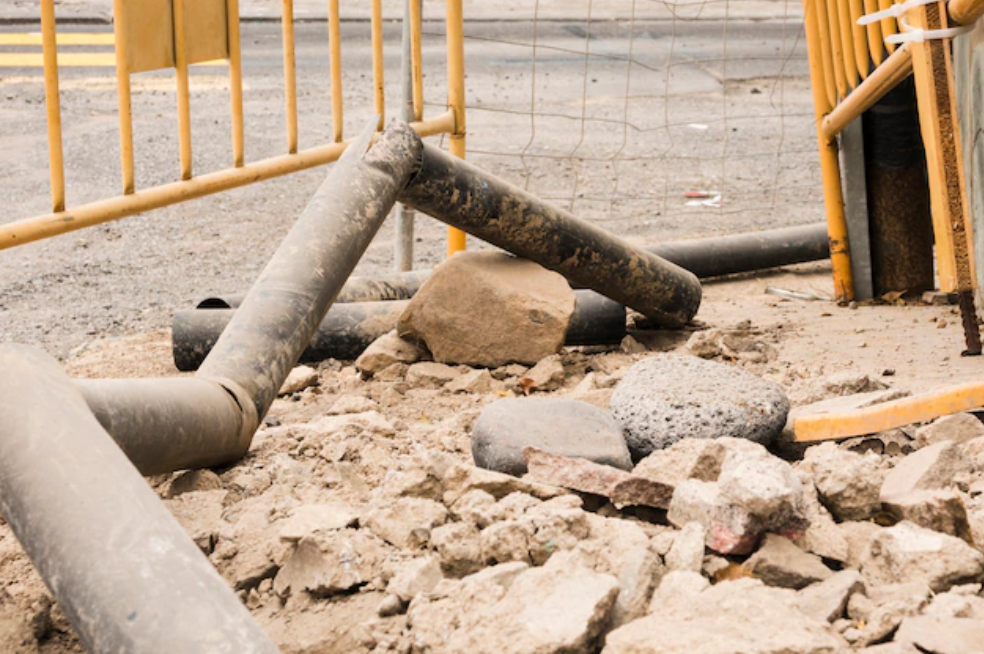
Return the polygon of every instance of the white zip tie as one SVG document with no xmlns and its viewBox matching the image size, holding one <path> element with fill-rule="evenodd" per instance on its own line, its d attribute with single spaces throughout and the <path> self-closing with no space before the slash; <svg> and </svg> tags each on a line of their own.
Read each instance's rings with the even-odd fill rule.
<svg viewBox="0 0 984 654">
<path fill-rule="evenodd" d="M 890 18 L 898 18 L 902 16 L 911 9 L 921 6 L 932 4 L 940 0 L 907 0 L 900 4 L 893 4 L 888 8 L 880 11 L 865 15 L 858 19 L 857 24 L 863 26 Z"/>
<path fill-rule="evenodd" d="M 910 42 L 922 43 L 928 40 L 952 38 L 968 32 L 974 28 L 973 24 L 965 26 L 959 26 L 950 28 L 927 30 L 920 28 L 912 28 L 908 23 L 905 17 L 899 18 L 899 24 L 903 31 L 894 35 L 890 35 L 884 39 L 886 43 L 899 44 Z"/>
</svg>

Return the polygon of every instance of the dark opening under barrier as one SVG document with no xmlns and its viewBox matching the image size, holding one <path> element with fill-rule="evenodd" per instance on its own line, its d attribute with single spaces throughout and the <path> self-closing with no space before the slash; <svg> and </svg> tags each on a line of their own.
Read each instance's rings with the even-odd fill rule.
<svg viewBox="0 0 984 654">
<path fill-rule="evenodd" d="M 301 362 L 318 362 L 329 358 L 342 359 L 356 359 L 371 342 L 396 328 L 398 319 L 410 302 L 402 301 L 334 303 L 301 357 Z M 209 298 L 207 306 L 214 308 L 175 312 L 172 323 L 172 352 L 176 367 L 182 371 L 192 371 L 197 369 L 233 316 L 241 298 L 236 295 L 223 298 Z M 593 291 L 579 289 L 576 293 L 576 305 L 566 337 L 566 345 L 595 345 L 619 343 L 626 334 L 626 312 L 623 306 Z"/>
</svg>

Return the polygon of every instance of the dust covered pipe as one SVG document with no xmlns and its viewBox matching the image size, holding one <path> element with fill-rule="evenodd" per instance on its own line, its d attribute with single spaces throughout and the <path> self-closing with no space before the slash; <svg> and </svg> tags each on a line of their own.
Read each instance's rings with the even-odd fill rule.
<svg viewBox="0 0 984 654">
<path fill-rule="evenodd" d="M 688 322 L 697 312 L 701 299 L 701 286 L 696 276 L 680 267 L 629 243 L 435 147 L 424 144 L 421 166 L 399 198 L 403 203 L 503 249 L 560 273 L 574 284 L 592 289 L 641 313 L 663 326 L 678 327 Z"/>
<path fill-rule="evenodd" d="M 88 651 L 94 654 L 129 652 L 152 654 L 273 654 L 279 651 L 93 415 L 80 392 L 53 358 L 28 346 L 0 345 L 0 393 L 5 401 L 0 416 L 0 510 Z"/>
<path fill-rule="evenodd" d="M 262 418 L 275 398 L 285 379 L 311 340 L 329 308 L 383 222 L 420 159 L 422 143 L 410 126 L 400 123 L 384 131 L 374 146 L 365 152 L 373 132 L 366 133 L 348 148 L 288 234 L 199 369 L 198 376 L 232 380 L 252 399 L 257 415 Z"/>
<path fill-rule="evenodd" d="M 300 361 L 309 362 L 322 361 L 329 358 L 344 359 L 355 359 L 375 340 L 396 328 L 399 317 L 409 305 L 409 301 L 334 303 L 301 356 Z M 224 308 L 217 308 L 218 298 L 211 298 L 207 305 L 214 308 L 175 312 L 172 323 L 172 352 L 176 367 L 183 371 L 192 371 L 197 369 L 231 319 L 242 298 L 231 294 L 222 298 Z M 593 291 L 579 289 L 576 293 L 576 304 L 566 336 L 566 345 L 591 345 L 619 343 L 626 334 L 626 313 L 623 306 Z"/>
</svg>

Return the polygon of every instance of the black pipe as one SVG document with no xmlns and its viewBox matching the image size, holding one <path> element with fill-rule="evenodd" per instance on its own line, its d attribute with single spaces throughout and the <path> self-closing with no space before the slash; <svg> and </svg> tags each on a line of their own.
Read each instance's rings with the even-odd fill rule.
<svg viewBox="0 0 984 654">
<path fill-rule="evenodd" d="M 637 311 L 663 326 L 678 327 L 688 322 L 697 312 L 701 298 L 701 284 L 693 274 L 641 248 L 636 247 L 615 236 L 432 146 L 425 144 L 420 168 L 400 196 L 403 203 L 501 248 L 562 274 L 573 284 L 592 289 Z"/>
<path fill-rule="evenodd" d="M 301 362 L 318 362 L 329 358 L 342 359 L 354 359 L 377 338 L 395 329 L 399 318 L 408 305 L 408 301 L 333 304 L 308 346 L 301 355 Z M 233 316 L 241 296 L 224 296 L 225 307 L 176 312 L 172 324 L 172 349 L 175 366 L 182 371 L 192 371 L 197 369 Z M 593 291 L 580 290 L 576 292 L 576 304 L 566 336 L 566 345 L 594 345 L 619 343 L 626 334 L 626 313 L 623 306 Z M 215 303 L 215 298 L 209 302 L 213 307 Z"/>
<path fill-rule="evenodd" d="M 53 358 L 30 347 L 0 344 L 0 394 L 5 400 L 0 416 L 0 511 L 88 651 L 94 654 L 137 652 L 145 654 L 275 654 L 279 652 L 240 601 L 95 418 L 82 395 Z"/>
<path fill-rule="evenodd" d="M 358 142 L 349 146 L 288 234 L 199 369 L 198 376 L 232 380 L 252 398 L 258 416 L 262 419 L 286 378 L 311 340 L 332 303 L 391 209 L 420 159 L 423 142 L 407 124 L 399 123 L 383 132 L 374 146 L 366 152 L 373 134 L 372 125 L 366 129 Z"/>
</svg>

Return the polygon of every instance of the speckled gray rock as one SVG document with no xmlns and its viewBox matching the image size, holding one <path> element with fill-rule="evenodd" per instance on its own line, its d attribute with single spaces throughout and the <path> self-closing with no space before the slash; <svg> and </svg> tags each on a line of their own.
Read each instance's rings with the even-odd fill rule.
<svg viewBox="0 0 984 654">
<path fill-rule="evenodd" d="M 479 467 L 520 476 L 528 470 L 522 448 L 530 446 L 555 454 L 586 459 L 626 470 L 631 469 L 632 463 L 621 429 L 608 413 L 587 403 L 559 398 L 509 398 L 492 403 L 483 410 L 474 427 L 472 437 L 472 452 L 474 461 Z"/>
<path fill-rule="evenodd" d="M 614 391 L 609 406 L 612 415 L 622 427 L 631 453 L 636 460 L 685 438 L 738 437 L 768 445 L 782 430 L 789 410 L 789 401 L 779 386 L 736 367 L 688 356 L 666 354 L 648 358 L 632 366 Z"/>
</svg>

